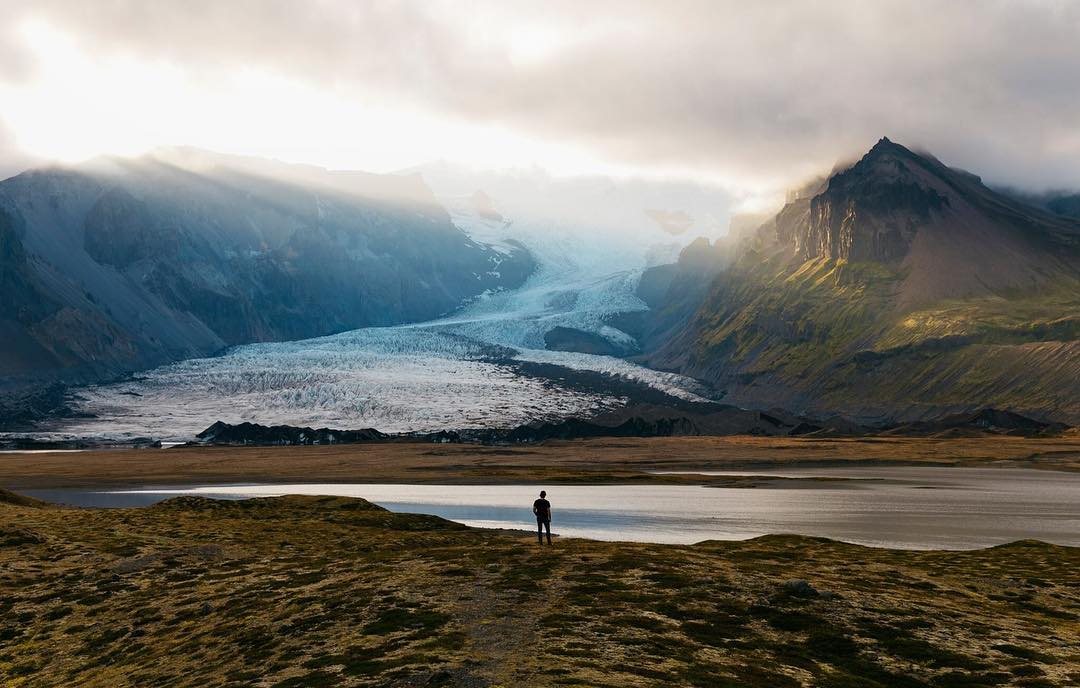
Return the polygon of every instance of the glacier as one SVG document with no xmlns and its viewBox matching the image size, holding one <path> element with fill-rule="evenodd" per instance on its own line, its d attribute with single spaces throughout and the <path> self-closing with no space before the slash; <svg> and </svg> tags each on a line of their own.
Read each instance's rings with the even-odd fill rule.
<svg viewBox="0 0 1080 688">
<path fill-rule="evenodd" d="M 642 271 L 651 264 L 673 261 L 685 241 L 666 234 L 637 207 L 596 221 L 581 221 L 577 201 L 545 204 L 544 196 L 528 188 L 515 195 L 501 188 L 498 214 L 479 211 L 470 195 L 440 195 L 454 222 L 474 240 L 507 252 L 515 243 L 526 247 L 537 261 L 537 270 L 520 289 L 487 293 L 438 320 L 390 327 L 368 328 L 307 340 L 237 346 L 216 357 L 187 360 L 147 371 L 121 382 L 80 388 L 73 393 L 72 408 L 88 417 L 64 419 L 37 437 L 51 439 L 93 438 L 120 442 L 149 437 L 166 442 L 185 442 L 217 420 L 352 429 L 373 427 L 385 432 L 426 432 L 444 429 L 505 428 L 532 421 L 589 416 L 627 404 L 627 397 L 519 372 L 514 362 L 540 363 L 603 374 L 649 386 L 682 399 L 704 401 L 708 393 L 691 378 L 652 370 L 615 357 L 545 350 L 544 334 L 557 325 L 599 334 L 615 342 L 633 340 L 606 322 L 607 315 L 648 309 L 634 292 Z"/>
</svg>

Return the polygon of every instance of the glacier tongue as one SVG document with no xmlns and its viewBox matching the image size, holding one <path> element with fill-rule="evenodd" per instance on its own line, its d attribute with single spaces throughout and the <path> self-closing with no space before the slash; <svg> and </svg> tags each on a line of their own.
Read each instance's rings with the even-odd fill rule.
<svg viewBox="0 0 1080 688">
<path fill-rule="evenodd" d="M 253 422 L 343 428 L 375 427 L 386 432 L 513 426 L 533 419 L 588 414 L 617 405 L 621 400 L 545 385 L 542 381 L 516 375 L 509 366 L 449 356 L 454 347 L 439 345 L 440 355 L 413 351 L 385 352 L 385 341 L 371 350 L 342 348 L 342 343 L 330 338 L 297 344 L 242 347 L 220 357 L 191 360 L 160 368 L 137 380 L 82 390 L 82 409 L 99 417 L 63 427 L 65 434 L 114 438 L 149 436 L 166 440 L 187 440 L 218 418 L 227 422 Z"/>
<path fill-rule="evenodd" d="M 615 236 L 608 232 L 591 232 L 576 223 L 553 218 L 509 222 L 480 216 L 458 198 L 446 202 L 455 223 L 477 241 L 509 249 L 515 241 L 531 250 L 539 267 L 522 288 L 487 294 L 444 319 L 405 326 L 363 329 L 310 340 L 239 346 L 218 357 L 188 360 L 143 373 L 129 381 L 77 390 L 77 408 L 95 418 L 67 420 L 48 436 L 56 438 L 77 436 L 121 440 L 147 436 L 168 441 L 188 440 L 216 420 L 356 429 L 369 426 L 388 432 L 516 426 L 525 422 L 595 414 L 628 403 L 625 397 L 517 374 L 510 359 L 557 365 L 576 370 L 601 372 L 647 385 L 684 399 L 703 400 L 701 387 L 686 377 L 653 371 L 618 358 L 544 350 L 544 334 L 555 326 L 571 327 L 617 340 L 630 338 L 605 322 L 605 316 L 647 308 L 633 293 L 648 256 L 677 250 L 670 237 L 641 227 Z"/>
</svg>

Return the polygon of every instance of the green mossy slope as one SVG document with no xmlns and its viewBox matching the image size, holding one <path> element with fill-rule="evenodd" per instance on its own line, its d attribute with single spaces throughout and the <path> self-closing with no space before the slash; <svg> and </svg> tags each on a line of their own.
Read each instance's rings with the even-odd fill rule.
<svg viewBox="0 0 1080 688">
<path fill-rule="evenodd" d="M 858 416 L 877 416 L 908 420 L 987 407 L 1005 408 L 1075 424 L 1080 421 L 1080 397 L 1074 388 L 1080 368 L 1080 281 L 1045 294 L 946 301 L 908 311 L 896 308 L 895 295 L 904 273 L 876 263 L 849 264 L 841 260 L 820 258 L 794 265 L 777 256 L 758 262 L 753 255 L 717 281 L 714 291 L 682 338 L 655 362 L 709 380 L 727 392 L 727 400 Z"/>
</svg>

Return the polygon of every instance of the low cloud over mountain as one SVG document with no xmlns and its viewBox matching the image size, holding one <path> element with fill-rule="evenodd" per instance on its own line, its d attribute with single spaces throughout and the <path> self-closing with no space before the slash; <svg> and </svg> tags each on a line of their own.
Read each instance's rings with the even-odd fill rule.
<svg viewBox="0 0 1080 688">
<path fill-rule="evenodd" d="M 37 21 L 71 40 L 72 47 L 103 60 L 136 60 L 148 70 L 177 70 L 192 98 L 226 84 L 241 88 L 241 73 L 271 75 L 298 81 L 315 93 L 348 99 L 353 92 L 360 111 L 379 106 L 424 117 L 433 128 L 456 120 L 480 127 L 496 124 L 500 135 L 570 147 L 582 155 L 577 168 L 600 164 L 631 170 L 685 171 L 743 190 L 778 189 L 828 165 L 841 150 L 852 154 L 883 131 L 983 174 L 988 181 L 1028 188 L 1080 185 L 1080 140 L 1074 123 L 1080 119 L 1080 53 L 1074 46 L 1080 31 L 1080 4 L 1063 2 L 931 2 L 927 0 L 861 3 L 856 10 L 841 2 L 553 2 L 528 10 L 499 3 L 381 3 L 323 2 L 317 13 L 305 2 L 105 3 L 91 12 L 74 0 L 43 0 L 32 4 L 0 0 L 7 22 L 0 34 L 0 83 L 34 85 L 44 68 L 35 43 L 48 38 L 25 34 L 25 21 Z M 528 164 L 534 149 L 499 146 L 507 164 Z M 404 146 L 417 132 L 379 131 Z M 319 155 L 299 142 L 293 159 Z M 433 136 L 433 158 L 451 143 Z M 349 167 L 371 169 L 370 161 L 354 160 Z"/>
</svg>

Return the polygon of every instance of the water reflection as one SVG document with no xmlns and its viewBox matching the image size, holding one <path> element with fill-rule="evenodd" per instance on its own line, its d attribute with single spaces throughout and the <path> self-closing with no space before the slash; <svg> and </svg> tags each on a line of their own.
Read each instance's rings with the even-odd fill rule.
<svg viewBox="0 0 1080 688">
<path fill-rule="evenodd" d="M 1080 474 L 1020 469 L 983 469 L 920 467 L 856 467 L 744 471 L 740 474 L 861 479 L 850 483 L 782 483 L 750 489 L 668 485 L 545 485 L 554 508 L 553 531 L 563 536 L 670 543 L 693 543 L 708 539 L 743 539 L 770 533 L 796 533 L 876 546 L 921 549 L 962 549 L 988 546 L 1028 538 L 1080 547 Z M 362 497 L 394 511 L 432 514 L 475 526 L 520 529 L 533 527 L 530 505 L 541 486 L 511 485 L 281 484 L 275 485 L 217 485 L 113 491 L 56 490 L 28 492 L 31 496 L 83 506 L 141 506 L 184 493 L 231 499 L 288 494 L 325 494 Z"/>
</svg>

